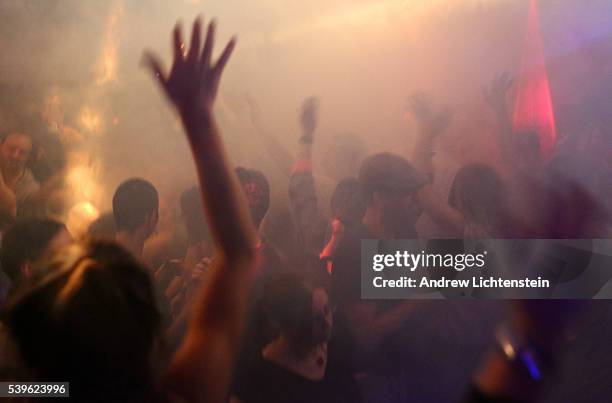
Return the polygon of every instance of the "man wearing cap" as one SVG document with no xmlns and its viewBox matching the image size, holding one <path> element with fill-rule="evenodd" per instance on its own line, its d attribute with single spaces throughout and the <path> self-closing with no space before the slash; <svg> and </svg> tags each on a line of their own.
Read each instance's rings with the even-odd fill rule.
<svg viewBox="0 0 612 403">
<path fill-rule="evenodd" d="M 417 191 L 428 183 L 428 179 L 402 157 L 389 153 L 379 153 L 365 159 L 361 166 L 358 177 L 367 205 L 367 209 L 361 224 L 347 233 L 339 246 L 333 261 L 332 280 L 332 294 L 338 306 L 338 314 L 345 320 L 352 338 L 356 344 L 357 352 L 371 352 L 378 351 L 387 338 L 393 334 L 414 310 L 415 306 L 414 301 L 407 301 L 390 305 L 381 304 L 375 301 L 361 300 L 360 275 L 361 239 L 403 239 L 416 238 L 415 223 L 419 215 L 418 207 L 415 197 Z M 365 369 L 361 365 L 369 366 L 366 359 L 357 364 L 357 370 Z M 357 353 L 357 361 L 364 357 Z"/>
</svg>

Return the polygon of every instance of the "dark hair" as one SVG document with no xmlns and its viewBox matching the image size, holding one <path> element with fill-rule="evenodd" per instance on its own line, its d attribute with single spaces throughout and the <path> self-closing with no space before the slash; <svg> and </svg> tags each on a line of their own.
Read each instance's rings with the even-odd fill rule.
<svg viewBox="0 0 612 403">
<path fill-rule="evenodd" d="M 362 163 L 359 171 L 358 178 L 365 200 L 371 202 L 373 194 L 378 191 L 387 192 L 406 196 L 415 192 L 427 183 L 428 179 L 413 166 L 412 164 L 402 157 L 388 152 L 384 152 L 368 156 Z"/>
<path fill-rule="evenodd" d="M 159 205 L 158 193 L 155 187 L 149 182 L 143 179 L 137 178 L 132 178 L 121 183 L 115 192 L 112 200 L 114 220 L 117 231 L 125 230 L 130 232 L 143 224 L 147 216 L 153 212 L 157 212 Z"/>
<path fill-rule="evenodd" d="M 513 232 L 509 227 L 509 210 L 507 202 L 508 195 L 504 184 L 500 176 L 492 167 L 479 163 L 473 163 L 464 166 L 458 171 L 452 183 L 448 198 L 449 205 L 457 209 L 470 220 L 492 229 L 498 235 L 510 236 Z"/>
<path fill-rule="evenodd" d="M 270 276 L 264 286 L 262 301 L 263 306 L 266 316 L 274 328 L 279 332 L 285 332 L 295 337 L 302 334 L 310 332 L 312 321 L 312 293 L 297 274 L 291 273 L 279 273 Z"/>
<path fill-rule="evenodd" d="M 198 187 L 193 187 L 181 193 L 180 202 L 182 216 L 186 227 L 189 245 L 193 245 L 203 241 L 212 239 L 203 208 L 200 191 Z"/>
<path fill-rule="evenodd" d="M 270 202 L 270 188 L 268 180 L 262 172 L 241 167 L 237 167 L 235 172 L 242 185 L 249 183 L 254 183 L 258 185 L 262 192 L 262 198 L 254 204 L 249 203 L 251 214 L 256 227 L 259 227 L 269 208 Z"/>
<path fill-rule="evenodd" d="M 18 284 L 21 279 L 21 266 L 26 262 L 34 262 L 40 258 L 46 250 L 49 242 L 61 229 L 65 228 L 63 223 L 50 219 L 28 219 L 30 220 L 19 221 L 7 230 L 2 239 L 2 245 L 0 249 L 0 260 L 3 270 L 11 280 L 14 285 Z"/>
<path fill-rule="evenodd" d="M 292 272 L 282 272 L 270 275 L 263 287 L 262 306 L 267 319 L 275 332 L 287 334 L 299 349 L 311 347 L 312 342 L 314 321 L 315 321 L 312 308 L 313 289 L 324 288 L 322 284 L 314 280 L 310 280 Z"/>
<path fill-rule="evenodd" d="M 70 394 L 73 401 L 150 401 L 142 398 L 151 391 L 154 384 L 150 360 L 159 326 L 160 316 L 156 305 L 151 281 L 147 273 L 131 255 L 113 242 L 98 240 L 75 243 L 58 252 L 45 267 L 45 273 L 24 286 L 7 304 L 2 320 L 18 349 L 21 359 L 31 374 L 31 380 L 64 380 L 70 382 Z"/>
<path fill-rule="evenodd" d="M 346 225 L 353 225 L 360 222 L 366 210 L 366 203 L 359 181 L 355 178 L 348 177 L 341 180 L 337 185 L 333 192 L 331 199 L 331 207 L 332 215 L 338 218 Z"/>
</svg>

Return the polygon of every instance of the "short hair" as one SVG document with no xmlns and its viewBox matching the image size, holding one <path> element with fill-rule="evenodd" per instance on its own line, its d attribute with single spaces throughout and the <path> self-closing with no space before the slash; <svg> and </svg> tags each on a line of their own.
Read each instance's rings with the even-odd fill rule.
<svg viewBox="0 0 612 403">
<path fill-rule="evenodd" d="M 117 231 L 133 231 L 144 223 L 147 215 L 158 211 L 159 203 L 158 193 L 155 187 L 149 181 L 139 178 L 132 178 L 121 183 L 115 192 L 112 200 L 113 210 L 113 214 Z"/>
<path fill-rule="evenodd" d="M 189 245 L 193 245 L 206 240 L 210 240 L 211 236 L 203 208 L 200 191 L 198 187 L 193 187 L 181 193 L 180 202 L 182 216 L 186 227 Z"/>
<path fill-rule="evenodd" d="M 262 197 L 256 205 L 249 205 L 251 211 L 251 215 L 257 228 L 260 225 L 269 208 L 270 202 L 270 188 L 268 180 L 262 172 L 241 167 L 237 167 L 235 171 L 237 176 L 241 183 L 243 185 L 250 182 L 256 183 L 262 190 Z"/>
<path fill-rule="evenodd" d="M 6 273 L 14 285 L 19 283 L 21 279 L 21 266 L 26 262 L 33 262 L 42 257 L 49 243 L 56 234 L 66 226 L 62 223 L 51 219 L 28 219 L 30 220 L 19 221 L 9 228 L 3 236 L 0 251 L 0 262 L 2 266 L 2 270 Z"/>
<path fill-rule="evenodd" d="M 263 287 L 262 304 L 266 317 L 276 332 L 283 332 L 288 334 L 296 341 L 306 343 L 312 332 L 313 321 L 312 302 L 312 291 L 303 277 L 296 273 L 290 272 L 281 272 L 270 275 L 267 279 Z"/>
</svg>

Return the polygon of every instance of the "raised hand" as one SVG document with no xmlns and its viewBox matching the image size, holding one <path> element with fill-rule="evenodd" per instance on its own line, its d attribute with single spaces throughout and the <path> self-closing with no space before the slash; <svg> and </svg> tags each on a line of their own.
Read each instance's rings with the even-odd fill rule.
<svg viewBox="0 0 612 403">
<path fill-rule="evenodd" d="M 506 94 L 508 90 L 512 85 L 514 80 L 511 78 L 507 72 L 503 72 L 505 73 L 500 74 L 493 79 L 491 83 L 488 87 L 484 89 L 484 95 L 485 99 L 490 106 L 496 110 L 502 108 L 505 110 L 506 104 Z"/>
<path fill-rule="evenodd" d="M 165 386 L 182 401 L 199 402 L 220 402 L 226 400 L 231 382 L 233 365 L 237 356 L 247 312 L 248 300 L 256 271 L 257 235 L 244 194 L 230 162 L 227 158 L 222 139 L 214 118 L 213 107 L 223 70 L 235 45 L 234 38 L 229 42 L 216 63 L 211 62 L 215 31 L 214 21 L 209 24 L 203 47 L 201 49 L 201 21 L 199 17 L 194 23 L 190 45 L 186 55 L 179 25 L 174 30 L 174 58 L 170 72 L 166 74 L 158 59 L 150 53 L 145 54 L 145 60 L 172 104 L 178 109 L 189 141 L 197 172 L 204 208 L 215 244 L 215 260 L 205 285 L 201 284 L 193 301 L 187 332 L 170 365 L 164 381 Z"/>
<path fill-rule="evenodd" d="M 436 135 L 442 132 L 449 126 L 452 120 L 452 114 L 449 108 L 444 108 L 436 110 L 433 108 L 430 101 L 424 93 L 419 92 L 415 94 L 408 99 L 408 110 L 414 117 L 423 130 L 432 135 Z"/>
<path fill-rule="evenodd" d="M 312 143 L 313 139 L 313 134 L 316 128 L 317 123 L 318 101 L 317 97 L 308 97 L 304 102 L 302 106 L 300 118 L 302 128 L 303 132 L 301 140 L 308 143 Z"/>
<path fill-rule="evenodd" d="M 200 113 L 210 113 L 216 97 L 223 70 L 235 46 L 236 41 L 233 37 L 226 46 L 218 60 L 213 64 L 212 59 L 212 54 L 215 36 L 215 21 L 211 21 L 208 25 L 203 47 L 201 47 L 201 35 L 202 21 L 199 16 L 193 24 L 190 47 L 185 54 L 186 46 L 182 37 L 182 30 L 180 24 L 175 25 L 173 36 L 173 62 L 169 73 L 166 73 L 159 58 L 149 51 L 145 52 L 145 62 L 151 70 L 168 98 L 178 110 L 183 118 Z"/>
</svg>

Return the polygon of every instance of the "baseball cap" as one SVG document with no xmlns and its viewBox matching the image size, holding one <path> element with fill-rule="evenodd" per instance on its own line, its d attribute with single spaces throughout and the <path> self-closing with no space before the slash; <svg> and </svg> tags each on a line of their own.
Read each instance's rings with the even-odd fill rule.
<svg viewBox="0 0 612 403">
<path fill-rule="evenodd" d="M 428 178 L 420 172 L 410 163 L 405 159 L 397 155 L 387 152 L 383 152 L 368 157 L 362 162 L 358 177 L 360 183 L 365 194 L 370 194 L 376 191 L 390 191 L 399 195 L 408 195 L 415 192 L 429 182 Z"/>
</svg>

